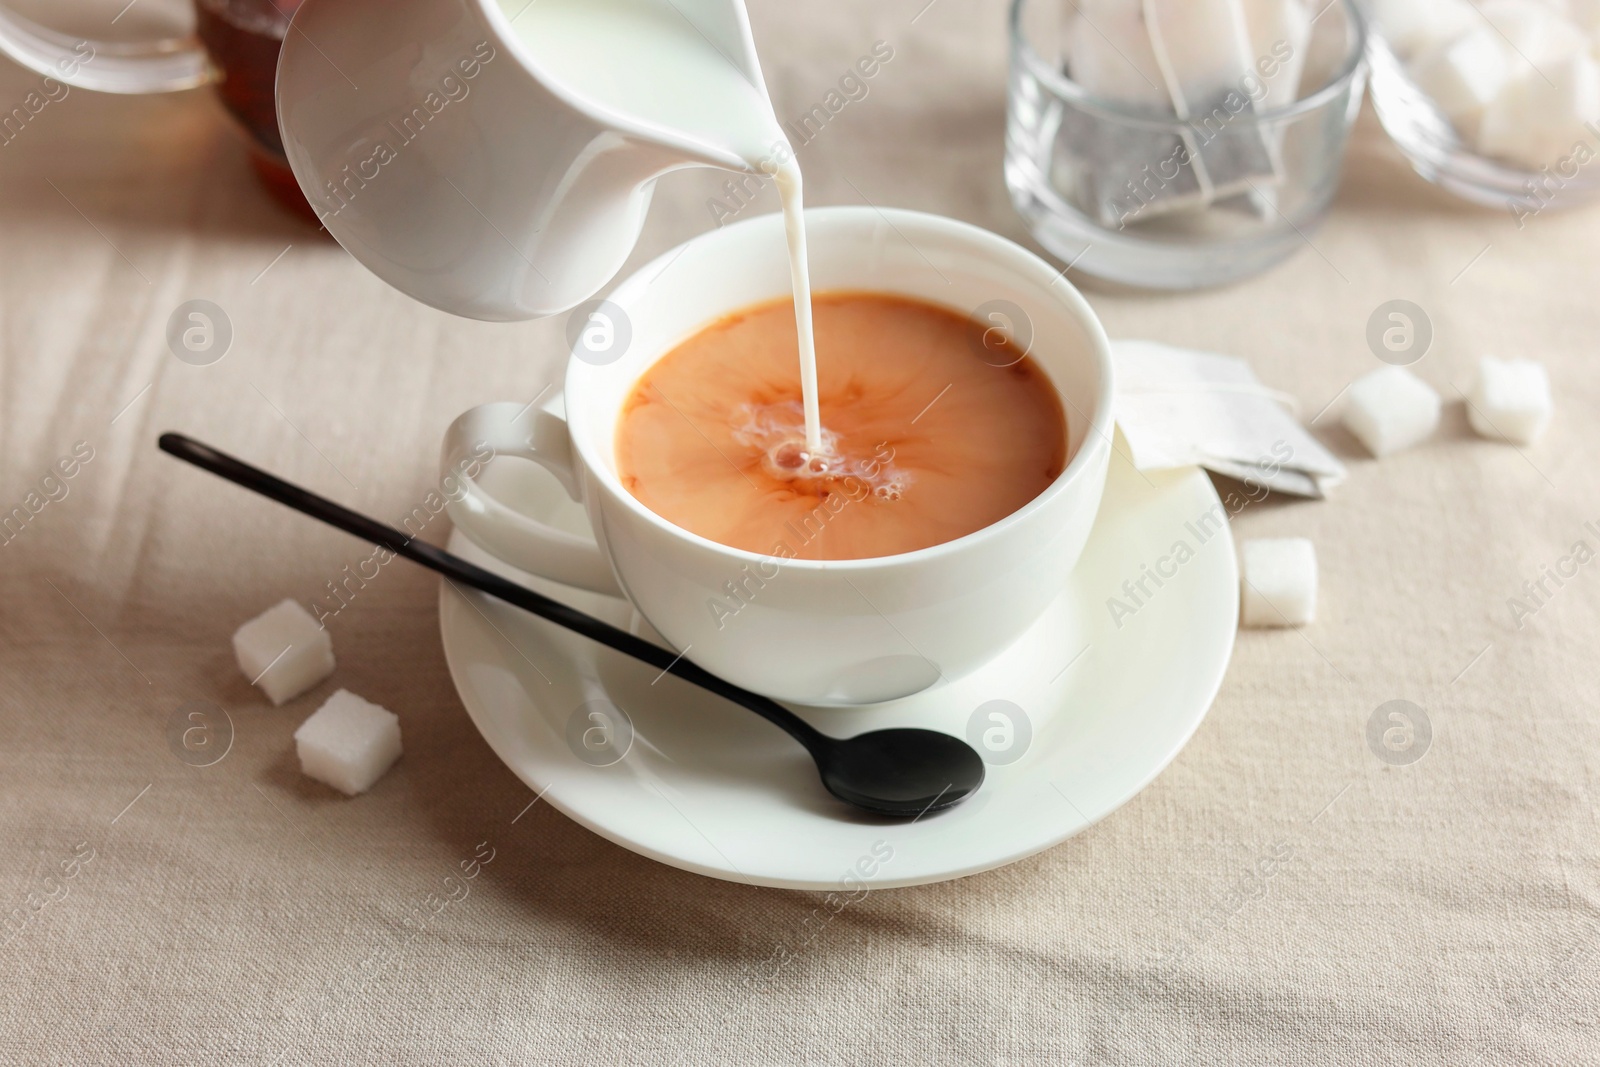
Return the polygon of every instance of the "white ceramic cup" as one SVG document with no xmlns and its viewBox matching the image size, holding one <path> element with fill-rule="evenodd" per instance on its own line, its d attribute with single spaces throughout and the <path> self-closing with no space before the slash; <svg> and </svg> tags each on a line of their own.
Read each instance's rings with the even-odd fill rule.
<svg viewBox="0 0 1600 1067">
<path fill-rule="evenodd" d="M 462 476 L 461 458 L 477 451 L 532 460 L 549 469 L 588 513 L 594 541 L 561 531 L 509 508 L 469 478 L 448 508 L 455 525 L 477 544 L 518 569 L 579 587 L 626 597 L 653 628 L 687 658 L 734 683 L 776 699 L 810 705 L 859 705 L 903 697 L 974 670 L 1015 640 L 1058 594 L 1085 545 L 1100 502 L 1111 449 L 1113 376 L 1108 340 L 1087 301 L 1054 269 L 1026 249 L 977 227 L 924 213 L 840 206 L 806 212 L 813 289 L 883 291 L 939 304 L 1013 332 L 1059 391 L 1068 420 L 1069 463 L 1044 493 L 1004 520 L 953 541 L 896 556 L 836 561 L 782 559 L 725 546 L 674 525 L 644 507 L 619 481 L 613 453 L 618 411 L 644 370 L 674 347 L 726 313 L 791 293 L 782 218 L 761 216 L 696 237 L 640 269 L 617 288 L 592 324 L 601 331 L 599 353 L 579 342 L 567 367 L 563 405 L 488 404 L 470 410 L 451 424 L 442 449 L 443 474 Z"/>
</svg>

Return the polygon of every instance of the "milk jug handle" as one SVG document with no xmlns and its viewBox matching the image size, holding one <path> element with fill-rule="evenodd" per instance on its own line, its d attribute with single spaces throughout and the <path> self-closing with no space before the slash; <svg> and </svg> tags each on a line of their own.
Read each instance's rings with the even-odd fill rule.
<svg viewBox="0 0 1600 1067">
<path fill-rule="evenodd" d="M 188 89 L 213 81 L 215 74 L 202 44 L 196 35 L 145 42 L 106 42 L 72 36 L 39 25 L 0 3 L 0 52 L 46 78 L 41 93 L 48 98 L 54 90 L 50 82 L 97 91 L 127 94 L 161 93 Z"/>
</svg>

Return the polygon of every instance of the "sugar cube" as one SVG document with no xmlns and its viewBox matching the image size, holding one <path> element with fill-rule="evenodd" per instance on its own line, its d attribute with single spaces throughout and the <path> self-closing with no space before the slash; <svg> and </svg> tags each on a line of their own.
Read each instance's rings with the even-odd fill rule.
<svg viewBox="0 0 1600 1067">
<path fill-rule="evenodd" d="M 1243 625 L 1256 628 L 1300 626 L 1311 622 L 1315 616 L 1318 582 L 1317 562 L 1313 543 L 1306 538 L 1250 539 L 1243 542 L 1241 552 L 1241 608 Z"/>
<path fill-rule="evenodd" d="M 1435 103 L 1466 138 L 1476 135 L 1478 120 L 1503 87 L 1508 75 L 1507 49 L 1503 41 L 1489 26 L 1480 26 L 1449 44 L 1426 52 L 1412 65 L 1411 74 L 1418 87 Z"/>
<path fill-rule="evenodd" d="M 341 688 L 333 694 L 296 731 L 294 736 L 302 773 L 351 796 L 367 791 L 402 754 L 399 720 L 393 713 Z"/>
<path fill-rule="evenodd" d="M 1548 65 L 1558 63 L 1587 48 L 1588 42 L 1582 30 L 1566 17 L 1565 11 L 1531 0 L 1489 0 L 1479 8 L 1481 18 L 1489 23 L 1489 28 L 1509 44 L 1513 54 L 1513 68 L 1520 68 L 1519 73 L 1532 74 Z"/>
<path fill-rule="evenodd" d="M 286 599 L 240 627 L 232 638 L 238 666 L 251 683 L 259 687 L 274 705 L 280 705 L 298 696 L 328 677 L 335 668 L 331 637 L 301 605 L 291 599 Z"/>
<path fill-rule="evenodd" d="M 1570 0 L 1568 14 L 1580 31 L 1589 35 L 1592 49 L 1600 49 L 1600 0 Z"/>
<path fill-rule="evenodd" d="M 1397 55 L 1408 58 L 1449 43 L 1481 22 L 1481 18 L 1467 0 L 1373 0 L 1370 6 L 1372 20 Z"/>
<path fill-rule="evenodd" d="M 1347 429 L 1376 456 L 1381 457 L 1417 444 L 1432 434 L 1439 423 L 1442 403 L 1438 394 L 1417 376 L 1400 366 L 1386 366 L 1361 377 L 1350 386 L 1343 421 Z"/>
<path fill-rule="evenodd" d="M 1505 440 L 1524 445 L 1531 444 L 1542 434 L 1551 417 L 1553 406 L 1549 378 L 1541 363 L 1529 360 L 1503 360 L 1486 357 L 1481 360 L 1479 377 L 1469 394 L 1468 416 L 1473 429 L 1483 437 Z"/>
<path fill-rule="evenodd" d="M 1477 146 L 1481 153 L 1532 169 L 1555 164 L 1572 153 L 1579 140 L 1588 140 L 1585 123 L 1600 122 L 1600 65 L 1587 54 L 1575 54 L 1563 61 L 1545 66 L 1538 72 L 1509 80 L 1485 111 L 1478 131 Z"/>
</svg>

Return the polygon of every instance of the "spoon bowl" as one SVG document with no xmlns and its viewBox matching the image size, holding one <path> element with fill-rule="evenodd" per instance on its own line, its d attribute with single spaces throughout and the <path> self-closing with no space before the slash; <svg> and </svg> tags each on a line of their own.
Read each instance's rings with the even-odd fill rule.
<svg viewBox="0 0 1600 1067">
<path fill-rule="evenodd" d="M 844 739 L 824 738 L 830 743 L 820 752 L 813 750 L 823 784 L 836 797 L 865 810 L 888 817 L 913 819 L 954 806 L 977 790 L 984 778 L 984 761 L 970 745 L 949 734 L 918 728 L 898 728 L 873 731 Z"/>
</svg>

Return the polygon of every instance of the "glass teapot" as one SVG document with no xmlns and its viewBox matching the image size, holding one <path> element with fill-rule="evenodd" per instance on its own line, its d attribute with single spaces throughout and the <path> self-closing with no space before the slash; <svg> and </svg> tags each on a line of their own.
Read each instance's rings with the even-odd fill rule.
<svg viewBox="0 0 1600 1067">
<path fill-rule="evenodd" d="M 163 93 L 213 84 L 224 106 L 249 136 L 252 165 L 274 195 L 302 215 L 310 212 L 288 166 L 276 121 L 273 87 L 279 49 L 299 0 L 193 0 L 196 30 L 190 36 L 135 43 L 100 41 L 49 30 L 0 3 L 0 51 L 44 77 L 36 97 L 41 101 L 57 97 L 65 86 L 123 94 Z M 8 139 L 15 136 L 41 105 L 25 97 L 17 109 L 0 118 Z"/>
</svg>

